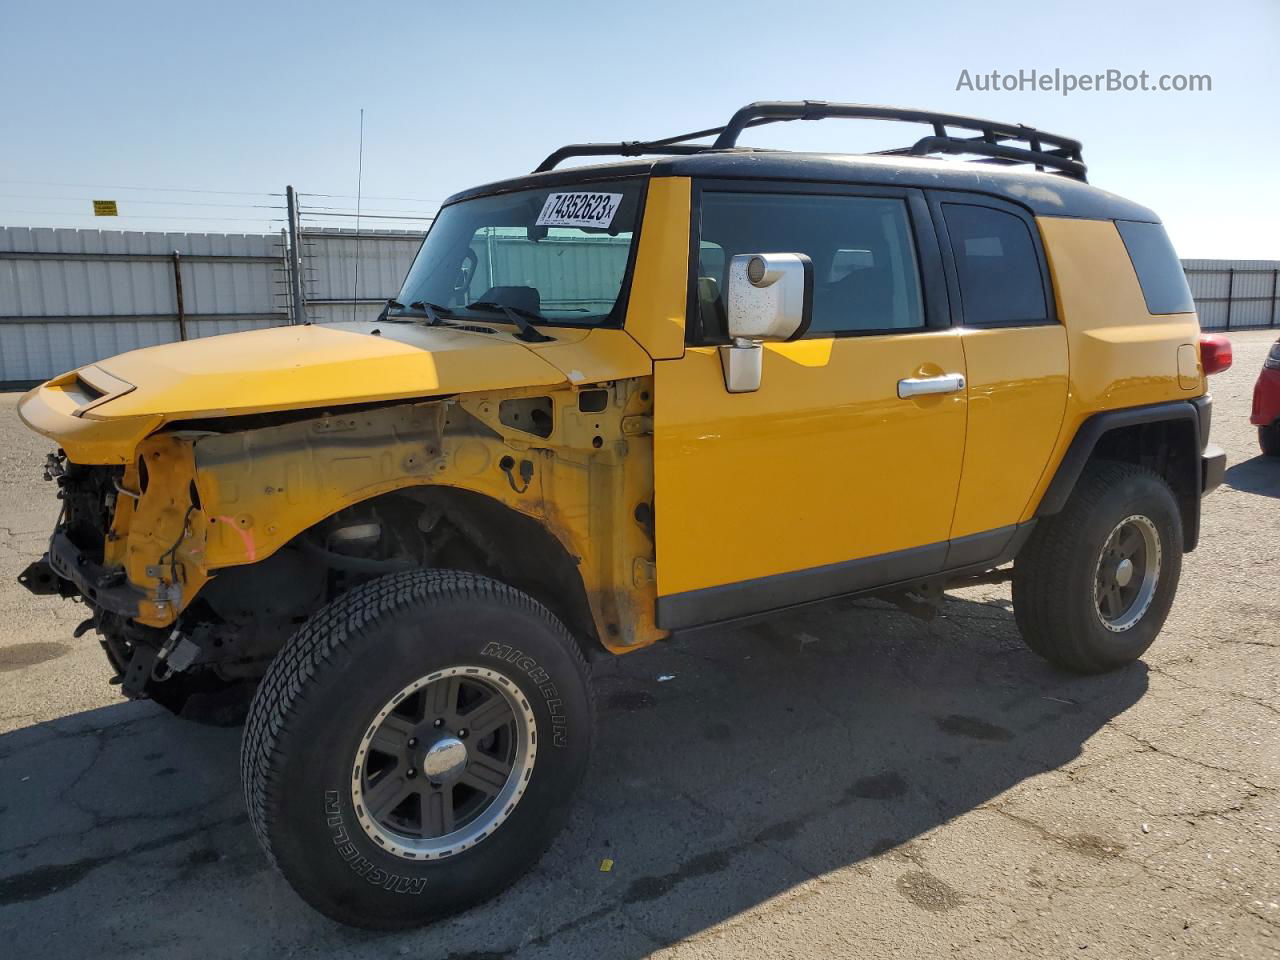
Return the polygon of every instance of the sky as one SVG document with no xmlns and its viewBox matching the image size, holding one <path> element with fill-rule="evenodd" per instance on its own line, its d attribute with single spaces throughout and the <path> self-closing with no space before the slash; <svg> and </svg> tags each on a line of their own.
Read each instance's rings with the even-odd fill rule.
<svg viewBox="0 0 1280 960">
<path fill-rule="evenodd" d="M 418 228 L 438 204 L 467 186 L 523 174 L 563 142 L 654 138 L 723 123 L 741 105 L 759 99 L 813 99 L 908 106 L 1020 122 L 1082 140 L 1091 183 L 1156 209 L 1182 257 L 1280 259 L 1280 115 L 1280 0 L 997 2 L 688 3 L 516 2 L 243 3 L 27 2 L 1 0 L 0 52 L 7 86 L 0 112 L 0 225 L 242 232 L 279 231 L 285 184 L 298 188 L 309 225 L 353 227 L 358 182 L 360 111 L 365 110 L 361 210 L 367 226 Z M 1044 72 L 1209 75 L 1213 89 L 1199 92 L 958 90 L 963 76 Z M 897 125 L 833 120 L 775 125 L 743 138 L 751 145 L 848 153 L 904 145 L 922 134 Z M 120 218 L 93 218 L 91 199 L 116 199 Z"/>
</svg>

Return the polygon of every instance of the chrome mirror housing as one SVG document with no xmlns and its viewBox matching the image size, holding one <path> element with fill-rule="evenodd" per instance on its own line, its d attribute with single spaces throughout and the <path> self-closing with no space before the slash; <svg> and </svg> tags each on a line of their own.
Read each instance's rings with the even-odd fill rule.
<svg viewBox="0 0 1280 960">
<path fill-rule="evenodd" d="M 794 253 L 736 254 L 729 264 L 726 310 L 728 333 L 733 342 L 719 348 L 726 389 L 731 393 L 752 392 L 760 388 L 763 356 L 762 342 L 796 340 L 808 330 L 812 313 L 813 277 L 812 263 L 806 255 Z"/>
<path fill-rule="evenodd" d="M 811 261 L 803 254 L 780 253 L 776 254 L 744 254 L 733 256 L 729 267 L 726 311 L 729 337 L 763 341 L 784 341 L 798 338 L 807 331 L 811 315 L 813 282 Z"/>
</svg>

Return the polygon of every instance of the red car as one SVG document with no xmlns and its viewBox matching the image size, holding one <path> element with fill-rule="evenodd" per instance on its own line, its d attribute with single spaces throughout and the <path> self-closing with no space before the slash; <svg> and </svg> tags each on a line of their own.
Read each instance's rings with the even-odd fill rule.
<svg viewBox="0 0 1280 960">
<path fill-rule="evenodd" d="M 1259 442 L 1262 452 L 1267 456 L 1280 457 L 1280 339 L 1271 346 L 1255 386 L 1250 422 L 1258 426 Z"/>
</svg>

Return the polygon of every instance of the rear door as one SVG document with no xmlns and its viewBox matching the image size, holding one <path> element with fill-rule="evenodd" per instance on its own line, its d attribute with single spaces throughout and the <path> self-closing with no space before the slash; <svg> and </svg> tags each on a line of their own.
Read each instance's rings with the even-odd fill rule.
<svg viewBox="0 0 1280 960">
<path fill-rule="evenodd" d="M 701 183 L 695 191 L 688 348 L 683 357 L 655 363 L 655 495 L 659 625 L 678 629 L 922 575 L 943 567 L 960 477 L 966 421 L 965 366 L 959 331 L 951 328 L 939 249 L 923 193 L 909 190 L 736 182 Z M 724 291 L 726 266 L 736 253 L 807 253 L 814 265 L 813 322 L 804 340 L 764 346 L 762 386 L 754 393 L 728 394 L 715 344 L 725 342 Z M 901 382 L 950 378 L 953 389 L 915 396 Z"/>
<path fill-rule="evenodd" d="M 1058 318 L 1040 232 L 1033 217 L 1020 206 L 975 194 L 930 192 L 930 203 L 942 245 L 954 321 L 960 329 L 968 375 L 968 423 L 961 481 L 951 536 L 955 542 L 949 566 L 992 559 L 1007 545 L 1049 461 L 1064 416 L 1068 387 L 1067 333 Z"/>
</svg>

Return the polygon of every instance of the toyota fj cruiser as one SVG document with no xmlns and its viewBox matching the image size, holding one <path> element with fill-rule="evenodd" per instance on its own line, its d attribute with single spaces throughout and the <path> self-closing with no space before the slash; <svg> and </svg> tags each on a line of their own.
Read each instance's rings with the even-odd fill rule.
<svg viewBox="0 0 1280 960">
<path fill-rule="evenodd" d="M 1087 185 L 1079 142 L 1024 126 L 914 110 L 807 102 L 750 104 L 723 127 L 651 142 L 566 146 L 528 176 L 464 191 L 444 204 L 399 292 L 376 321 L 281 327 L 153 347 L 94 363 L 51 380 L 22 398 L 21 418 L 60 446 L 46 467 L 63 503 L 46 560 L 26 581 L 82 598 L 124 695 L 204 716 L 251 700 L 242 751 L 248 814 L 267 854 L 304 898 L 332 918 L 372 928 L 416 925 L 491 897 L 534 863 L 561 825 L 593 744 L 589 659 L 634 651 L 675 632 L 850 594 L 879 593 L 925 607 L 949 587 L 1011 574 L 1015 619 L 1031 650 L 1070 671 L 1103 672 L 1135 661 L 1156 638 L 1176 594 L 1182 556 L 1198 543 L 1201 497 L 1222 479 L 1225 455 L 1210 445 L 1205 346 L 1178 258 L 1153 211 Z M 906 148 L 855 157 L 738 148 L 743 130 L 763 123 L 831 117 L 924 123 L 930 134 Z M 613 154 L 642 159 L 556 171 L 562 159 Z"/>
</svg>

